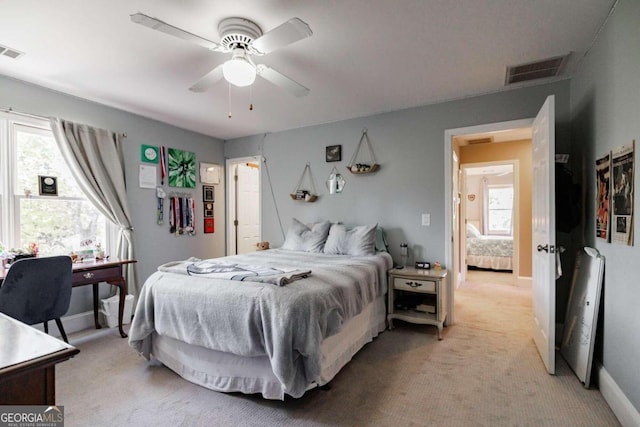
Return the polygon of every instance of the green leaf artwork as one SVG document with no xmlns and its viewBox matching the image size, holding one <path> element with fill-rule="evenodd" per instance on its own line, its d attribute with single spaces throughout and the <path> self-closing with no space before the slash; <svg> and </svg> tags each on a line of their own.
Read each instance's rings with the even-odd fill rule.
<svg viewBox="0 0 640 427">
<path fill-rule="evenodd" d="M 195 153 L 171 148 L 170 148 L 168 150 L 168 171 L 169 185 L 172 187 L 195 188 L 196 184 L 196 170 Z"/>
</svg>

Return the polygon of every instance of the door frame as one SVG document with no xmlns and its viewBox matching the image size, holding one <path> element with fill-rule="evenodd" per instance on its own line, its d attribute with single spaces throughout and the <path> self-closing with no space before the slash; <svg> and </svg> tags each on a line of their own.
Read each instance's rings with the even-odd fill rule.
<svg viewBox="0 0 640 427">
<path fill-rule="evenodd" d="M 524 119 L 500 122 L 459 128 L 446 129 L 444 133 L 444 164 L 445 168 L 444 175 L 445 186 L 444 190 L 445 198 L 445 232 L 444 236 L 445 264 L 451 274 L 451 278 L 447 281 L 449 289 L 448 297 L 448 315 L 447 324 L 455 324 L 455 318 L 454 303 L 455 289 L 458 278 L 459 265 L 453 265 L 454 258 L 454 239 L 459 239 L 459 236 L 453 236 L 453 229 L 451 221 L 452 216 L 453 190 L 453 173 L 458 173 L 458 170 L 453 171 L 453 137 L 469 134 L 485 133 L 527 127 L 532 127 L 534 118 L 528 119 Z"/>
<path fill-rule="evenodd" d="M 258 217 L 260 220 L 260 234 L 262 237 L 262 184 L 262 156 L 251 156 L 226 159 L 225 165 L 226 175 L 226 246 L 225 244 L 226 255 L 235 254 L 235 241 L 234 237 L 235 229 L 234 225 L 236 209 L 236 198 L 235 193 L 236 181 L 233 179 L 234 175 L 234 165 L 251 162 L 258 164 L 259 173 L 258 174 L 258 186 L 260 191 L 258 203 L 259 211 Z"/>
</svg>

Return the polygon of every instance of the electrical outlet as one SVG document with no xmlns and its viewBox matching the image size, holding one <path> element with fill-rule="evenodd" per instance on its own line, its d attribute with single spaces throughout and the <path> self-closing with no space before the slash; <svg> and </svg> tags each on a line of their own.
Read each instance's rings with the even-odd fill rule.
<svg viewBox="0 0 640 427">
<path fill-rule="evenodd" d="M 430 214 L 426 213 L 423 213 L 422 216 L 422 226 L 430 226 Z"/>
</svg>

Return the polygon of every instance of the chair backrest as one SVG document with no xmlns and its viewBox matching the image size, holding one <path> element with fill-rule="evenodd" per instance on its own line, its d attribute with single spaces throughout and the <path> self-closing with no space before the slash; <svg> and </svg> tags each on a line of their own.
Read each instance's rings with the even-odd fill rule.
<svg viewBox="0 0 640 427">
<path fill-rule="evenodd" d="M 9 269 L 0 289 L 0 312 L 29 325 L 35 324 L 62 317 L 67 312 L 70 303 L 72 284 L 72 262 L 70 256 L 53 256 L 22 259 L 14 262 Z"/>
</svg>

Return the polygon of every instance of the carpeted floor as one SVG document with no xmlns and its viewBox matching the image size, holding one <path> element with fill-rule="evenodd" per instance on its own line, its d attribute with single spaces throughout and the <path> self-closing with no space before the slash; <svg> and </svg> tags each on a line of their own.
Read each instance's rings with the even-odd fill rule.
<svg viewBox="0 0 640 427">
<path fill-rule="evenodd" d="M 385 332 L 359 352 L 331 383 L 329 390 L 312 390 L 300 399 L 268 401 L 256 396 L 217 393 L 187 382 L 162 365 L 147 362 L 128 347 L 126 340 L 120 339 L 115 329 L 78 333 L 70 337 L 71 343 L 81 349 L 80 355 L 57 366 L 57 403 L 65 406 L 66 426 L 423 426 L 618 426 L 618 422 L 598 390 L 585 390 L 558 354 L 556 376 L 547 375 L 530 336 L 531 306 L 530 290 L 502 284 L 484 283 L 476 278 L 456 291 L 457 324 L 445 328 L 443 341 L 437 341 L 435 327 L 394 322 L 395 330 Z"/>
</svg>

